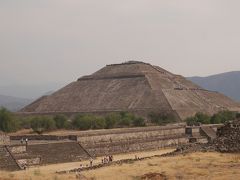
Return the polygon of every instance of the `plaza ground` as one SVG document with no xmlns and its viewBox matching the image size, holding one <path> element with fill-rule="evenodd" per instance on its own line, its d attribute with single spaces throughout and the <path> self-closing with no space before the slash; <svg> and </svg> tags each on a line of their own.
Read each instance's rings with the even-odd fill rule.
<svg viewBox="0 0 240 180">
<path fill-rule="evenodd" d="M 240 177 L 240 154 L 224 154 L 215 152 L 207 153 L 195 153 L 170 157 L 152 157 L 152 158 L 119 165 L 113 165 L 93 170 L 83 172 L 80 174 L 89 179 L 107 179 L 111 180 L 114 179 L 118 180 L 127 179 L 132 180 L 141 179 L 142 176 L 149 173 L 156 173 L 161 174 L 168 179 L 223 179 L 234 180 Z M 81 162 L 78 162 L 49 165 L 29 168 L 25 171 L 5 172 L 0 172 L 1 180 L 5 179 L 28 180 L 32 180 L 37 179 L 44 180 L 76 179 L 76 173 L 69 173 L 60 175 L 55 173 L 57 171 L 70 170 L 75 168 L 79 168 L 80 164 L 87 165 L 90 161 L 85 161 Z M 139 157 L 148 157 L 156 155 L 160 155 L 171 151 L 174 149 L 163 149 L 163 150 L 143 152 L 114 155 L 114 161 L 124 159 L 134 159 L 135 155 Z M 94 161 L 94 164 L 101 163 L 101 156 Z"/>
</svg>

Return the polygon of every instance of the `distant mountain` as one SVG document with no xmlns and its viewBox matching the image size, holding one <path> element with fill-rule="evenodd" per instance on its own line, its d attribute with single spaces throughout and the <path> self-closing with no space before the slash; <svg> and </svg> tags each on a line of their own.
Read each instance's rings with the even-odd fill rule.
<svg viewBox="0 0 240 180">
<path fill-rule="evenodd" d="M 196 77 L 198 76 L 192 77 L 188 77 L 188 79 L 206 89 L 214 91 L 217 91 L 224 94 L 237 101 L 240 101 L 240 71 L 232 71 L 234 72 L 230 72 L 213 75 L 205 77 Z"/>
<path fill-rule="evenodd" d="M 9 110 L 14 112 L 19 110 L 33 101 L 32 99 L 28 99 L 15 97 L 10 96 L 0 95 L 0 107 L 4 107 L 8 109 Z"/>
<path fill-rule="evenodd" d="M 1 85 L 0 88 L 0 94 L 3 95 L 15 97 L 17 97 L 29 99 L 36 99 L 43 95 L 51 93 L 66 85 L 66 83 L 62 82 L 57 82 L 55 83 L 36 84 L 28 85 L 20 85 L 16 84 L 10 85 Z"/>
<path fill-rule="evenodd" d="M 21 109 L 35 100 L 42 96 L 51 94 L 58 89 L 62 87 L 66 83 L 45 83 L 47 84 L 29 85 L 5 85 L 0 86 L 0 107 L 4 107 L 11 111 L 17 111 Z"/>
</svg>

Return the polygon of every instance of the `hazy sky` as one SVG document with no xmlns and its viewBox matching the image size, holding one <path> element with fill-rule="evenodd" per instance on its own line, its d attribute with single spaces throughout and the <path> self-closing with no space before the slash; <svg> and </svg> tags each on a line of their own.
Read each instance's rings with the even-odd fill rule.
<svg viewBox="0 0 240 180">
<path fill-rule="evenodd" d="M 11 84 L 40 84 L 44 82 L 70 82 L 85 74 L 89 74 L 110 63 L 117 63 L 133 59 L 148 62 L 162 67 L 174 73 L 186 76 L 198 75 L 203 76 L 227 71 L 240 70 L 240 0 L 117 0 L 0 0 L 0 85 Z"/>
</svg>

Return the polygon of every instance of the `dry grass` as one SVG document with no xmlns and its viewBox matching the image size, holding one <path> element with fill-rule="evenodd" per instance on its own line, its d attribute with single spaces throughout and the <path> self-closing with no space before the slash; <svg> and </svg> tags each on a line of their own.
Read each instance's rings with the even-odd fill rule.
<svg viewBox="0 0 240 180">
<path fill-rule="evenodd" d="M 90 179 L 102 179 L 117 180 L 128 179 L 130 180 L 139 179 L 139 177 L 150 172 L 155 173 L 160 173 L 165 175 L 169 179 L 221 179 L 234 180 L 240 178 L 240 154 L 231 154 L 209 153 L 194 153 L 183 156 L 182 155 L 173 157 L 155 157 L 153 158 L 135 162 L 130 164 L 114 165 L 94 170 L 84 172 L 81 174 Z M 80 162 L 76 163 L 69 163 L 53 165 L 44 166 L 37 168 L 32 168 L 26 171 L 12 172 L 13 173 L 5 172 L 0 172 L 2 176 L 6 179 L 45 179 L 51 179 L 55 180 L 66 179 L 76 179 L 76 174 L 72 173 L 61 175 L 54 174 L 56 170 L 60 170 L 71 169 L 79 166 Z M 138 153 L 138 156 L 143 157 L 148 155 L 151 156 L 155 154 L 160 154 L 169 150 L 164 150 L 162 151 L 154 151 L 148 152 Z M 134 153 L 119 155 L 115 156 L 115 160 L 118 159 L 123 159 L 131 157 L 134 158 Z M 96 161 L 100 161 L 99 159 Z"/>
</svg>

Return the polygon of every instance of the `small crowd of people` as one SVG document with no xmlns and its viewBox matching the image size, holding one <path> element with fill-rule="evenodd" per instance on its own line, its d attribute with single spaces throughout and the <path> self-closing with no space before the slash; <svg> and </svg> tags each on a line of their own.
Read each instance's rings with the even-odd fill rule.
<svg viewBox="0 0 240 180">
<path fill-rule="evenodd" d="M 22 145 L 23 144 L 25 140 L 25 144 L 28 145 L 28 139 L 27 137 L 24 141 L 23 137 L 20 141 Z"/>
<path fill-rule="evenodd" d="M 102 158 L 102 164 L 106 164 L 113 161 L 113 156 L 111 155 L 107 156 L 106 156 Z"/>
<path fill-rule="evenodd" d="M 107 156 L 106 156 L 101 159 L 101 163 L 104 164 L 105 164 L 109 163 L 113 161 L 113 156 L 111 155 Z M 93 167 L 93 158 L 90 158 L 89 161 L 89 166 L 87 163 L 85 166 L 82 164 L 80 164 L 80 167 L 81 169 L 85 167 Z"/>
<path fill-rule="evenodd" d="M 139 160 L 140 158 L 140 156 L 139 158 L 136 154 L 135 156 L 135 160 Z"/>
</svg>

